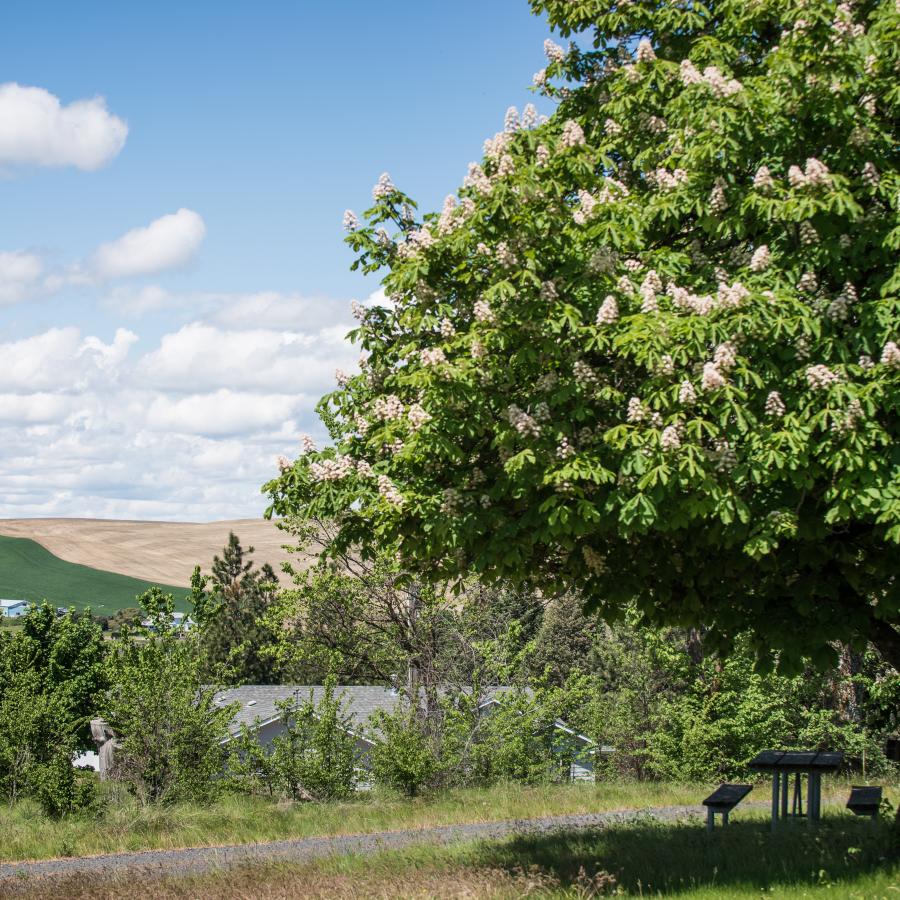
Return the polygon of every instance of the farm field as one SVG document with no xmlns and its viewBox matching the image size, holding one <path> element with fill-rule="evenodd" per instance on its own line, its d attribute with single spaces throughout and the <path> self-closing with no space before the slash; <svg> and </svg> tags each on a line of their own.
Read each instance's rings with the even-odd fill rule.
<svg viewBox="0 0 900 900">
<path fill-rule="evenodd" d="M 122 608 L 136 606 L 135 597 L 153 586 L 153 582 L 62 560 L 33 540 L 0 535 L 0 596 L 37 602 L 45 599 L 55 606 L 73 606 L 79 609 L 90 608 L 96 615 L 109 615 Z M 162 584 L 159 586 L 175 595 L 178 609 L 186 609 L 185 599 L 189 592 L 183 587 Z"/>
<path fill-rule="evenodd" d="M 282 547 L 290 538 L 272 522 L 264 519 L 246 519 L 196 523 L 54 518 L 50 519 L 0 519 L 0 536 L 23 538 L 36 542 L 60 560 L 153 583 L 188 588 L 194 567 L 198 564 L 208 572 L 215 555 L 220 555 L 231 531 L 237 535 L 245 549 L 252 546 L 256 549 L 252 557 L 257 564 L 270 563 L 277 573 L 281 571 L 281 563 L 292 558 L 296 561 L 302 557 L 292 557 Z"/>
</svg>

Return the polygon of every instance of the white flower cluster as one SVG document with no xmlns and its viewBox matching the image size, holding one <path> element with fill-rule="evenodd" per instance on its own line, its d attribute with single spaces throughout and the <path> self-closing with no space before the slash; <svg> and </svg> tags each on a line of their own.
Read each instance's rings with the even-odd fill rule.
<svg viewBox="0 0 900 900">
<path fill-rule="evenodd" d="M 866 186 L 873 188 L 879 184 L 880 180 L 880 175 L 875 165 L 870 161 L 864 164 L 861 174 L 861 179 Z"/>
<path fill-rule="evenodd" d="M 360 224 L 358 218 L 352 210 L 348 209 L 344 211 L 343 220 L 343 229 L 348 232 L 353 232 L 358 229 Z"/>
<path fill-rule="evenodd" d="M 641 284 L 639 290 L 642 300 L 641 312 L 648 313 L 658 311 L 658 306 L 657 295 L 663 288 L 662 282 L 655 270 L 650 269 Z"/>
<path fill-rule="evenodd" d="M 806 377 L 809 387 L 814 390 L 823 390 L 840 381 L 840 376 L 825 365 L 819 364 L 807 367 L 806 372 Z"/>
<path fill-rule="evenodd" d="M 709 201 L 710 210 L 714 215 L 718 215 L 723 212 L 728 208 L 728 203 L 725 191 L 725 181 L 721 178 L 717 178 L 710 193 L 708 203 Z"/>
<path fill-rule="evenodd" d="M 404 412 L 404 405 L 398 396 L 394 394 L 376 398 L 373 405 L 373 413 L 376 418 L 387 420 L 393 420 L 401 418 Z"/>
<path fill-rule="evenodd" d="M 639 82 L 641 79 L 641 73 L 635 65 L 629 63 L 622 67 L 622 71 L 628 81 L 633 84 Z"/>
<path fill-rule="evenodd" d="M 403 502 L 402 496 L 396 488 L 391 480 L 388 476 L 382 474 L 378 476 L 378 490 L 380 495 L 389 503 L 396 506 L 401 506 Z"/>
<path fill-rule="evenodd" d="M 604 557 L 599 553 L 589 546 L 582 546 L 582 554 L 586 565 L 594 574 L 601 575 L 605 573 L 607 569 Z"/>
<path fill-rule="evenodd" d="M 276 456 L 276 464 L 278 469 L 282 474 L 292 468 L 292 463 L 287 457 L 283 455 Z"/>
<path fill-rule="evenodd" d="M 520 124 L 523 129 L 529 130 L 534 128 L 538 125 L 539 121 L 537 110 L 534 104 L 528 103 L 523 110 Z"/>
<path fill-rule="evenodd" d="M 785 414 L 786 408 L 783 400 L 779 392 L 775 391 L 771 391 L 767 396 L 765 404 L 765 413 L 770 417 L 777 418 L 781 417 Z"/>
<path fill-rule="evenodd" d="M 552 302 L 558 298 L 558 290 L 554 280 L 547 280 L 542 283 L 540 294 L 540 299 L 546 302 Z"/>
<path fill-rule="evenodd" d="M 817 231 L 810 221 L 804 220 L 799 227 L 799 235 L 801 243 L 805 246 L 813 246 L 819 243 L 819 236 Z"/>
<path fill-rule="evenodd" d="M 545 55 L 550 63 L 561 62 L 565 57 L 565 52 L 563 48 L 548 38 L 543 45 Z"/>
<path fill-rule="evenodd" d="M 492 185 L 490 179 L 486 174 L 480 164 L 473 162 L 469 164 L 468 173 L 463 181 L 463 187 L 472 189 L 481 194 L 486 194 L 490 192 Z"/>
<path fill-rule="evenodd" d="M 704 391 L 711 391 L 725 386 L 726 380 L 721 372 L 714 362 L 706 362 L 703 367 L 701 382 L 701 386 Z"/>
<path fill-rule="evenodd" d="M 404 258 L 408 258 L 432 246 L 435 242 L 435 238 L 427 228 L 421 228 L 410 232 L 405 241 L 400 244 L 397 249 L 398 255 Z"/>
<path fill-rule="evenodd" d="M 577 192 L 578 200 L 581 206 L 573 211 L 573 219 L 578 224 L 584 224 L 587 219 L 591 216 L 599 202 L 589 192 L 582 189 Z"/>
<path fill-rule="evenodd" d="M 304 434 L 301 437 L 302 452 L 308 454 L 316 451 L 316 447 L 315 442 L 308 434 Z"/>
<path fill-rule="evenodd" d="M 628 404 L 626 416 L 628 422 L 637 423 L 644 421 L 648 415 L 648 411 L 641 401 L 638 397 L 630 397 Z"/>
<path fill-rule="evenodd" d="M 484 323 L 492 323 L 495 319 L 495 315 L 488 301 L 479 298 L 474 304 L 473 311 L 476 321 Z"/>
<path fill-rule="evenodd" d="M 541 428 L 533 417 L 516 405 L 512 403 L 507 410 L 507 417 L 510 423 L 521 436 L 525 437 L 538 437 L 541 432 Z"/>
<path fill-rule="evenodd" d="M 680 423 L 671 425 L 663 429 L 660 439 L 660 446 L 665 451 L 671 451 L 680 448 L 681 444 L 681 430 Z"/>
<path fill-rule="evenodd" d="M 718 369 L 726 372 L 735 366 L 737 361 L 737 346 L 731 341 L 727 341 L 718 345 L 715 350 L 713 362 Z"/>
<path fill-rule="evenodd" d="M 353 299 L 350 304 L 351 314 L 353 318 L 360 322 L 364 322 L 367 314 L 367 310 L 365 306 L 355 299 Z"/>
<path fill-rule="evenodd" d="M 415 403 L 410 406 L 408 413 L 408 418 L 414 431 L 417 430 L 433 418 L 419 403 Z"/>
<path fill-rule="evenodd" d="M 612 203 L 618 201 L 622 197 L 626 197 L 630 194 L 627 186 L 620 181 L 612 177 L 607 177 L 597 197 L 597 201 L 602 204 Z"/>
<path fill-rule="evenodd" d="M 339 387 L 346 387 L 350 380 L 350 375 L 338 367 L 335 371 L 335 380 Z"/>
<path fill-rule="evenodd" d="M 743 85 L 738 80 L 725 77 L 719 69 L 715 66 L 707 66 L 703 72 L 703 78 L 714 94 L 721 98 L 725 98 L 730 97 L 739 92 L 743 89 Z"/>
<path fill-rule="evenodd" d="M 378 181 L 372 190 L 372 196 L 375 201 L 385 198 L 395 192 L 396 188 L 392 182 L 389 174 L 386 172 L 379 177 Z"/>
<path fill-rule="evenodd" d="M 725 439 L 718 439 L 713 450 L 709 452 L 709 456 L 716 470 L 721 473 L 727 472 L 735 467 L 737 463 L 737 455 L 731 443 Z"/>
<path fill-rule="evenodd" d="M 327 459 L 316 462 L 310 463 L 310 472 L 313 480 L 320 482 L 341 480 L 354 471 L 354 462 L 349 456 L 339 455 L 333 459 Z"/>
<path fill-rule="evenodd" d="M 686 406 L 694 405 L 697 399 L 697 395 L 693 384 L 689 381 L 686 380 L 681 382 L 679 387 L 678 398 L 680 403 Z"/>
<path fill-rule="evenodd" d="M 573 373 L 576 383 L 582 388 L 588 388 L 599 384 L 599 376 L 593 368 L 582 360 L 577 360 L 574 364 L 573 369 Z"/>
<path fill-rule="evenodd" d="M 660 167 L 647 175 L 647 181 L 661 190 L 669 191 L 677 188 L 682 185 L 687 183 L 689 177 L 685 169 L 677 168 L 671 172 L 664 168 Z"/>
<path fill-rule="evenodd" d="M 832 28 L 835 33 L 835 39 L 839 41 L 843 40 L 846 41 L 865 35 L 865 27 L 861 24 L 855 24 L 853 21 L 853 12 L 851 4 L 846 2 L 842 2 L 837 6 L 835 18 L 832 23 Z"/>
<path fill-rule="evenodd" d="M 618 305 L 616 299 L 611 295 L 607 295 L 597 312 L 596 321 L 597 326 L 614 324 L 619 316 Z"/>
<path fill-rule="evenodd" d="M 440 333 L 445 339 L 449 339 L 455 335 L 456 331 L 455 327 L 449 318 L 444 317 L 441 321 L 440 326 Z"/>
<path fill-rule="evenodd" d="M 834 321 L 844 321 L 848 318 L 851 305 L 857 301 L 858 297 L 855 287 L 852 283 L 846 282 L 843 287 L 841 292 L 832 301 L 827 310 L 827 314 L 828 318 Z"/>
<path fill-rule="evenodd" d="M 560 143 L 562 147 L 570 148 L 585 144 L 585 138 L 584 133 L 580 125 L 575 120 L 567 120 L 564 124 L 561 136 Z"/>
<path fill-rule="evenodd" d="M 535 154 L 535 159 L 537 167 L 544 167 L 549 163 L 550 157 L 550 151 L 544 144 L 540 144 L 536 149 Z"/>
<path fill-rule="evenodd" d="M 504 132 L 511 133 L 518 131 L 521 126 L 518 110 L 516 106 L 510 106 L 507 110 L 504 119 Z"/>
<path fill-rule="evenodd" d="M 752 272 L 759 272 L 765 270 L 771 264 L 771 254 L 768 246 L 764 244 L 755 249 L 750 261 L 749 267 Z"/>
<path fill-rule="evenodd" d="M 365 436 L 370 426 L 368 420 L 360 414 L 356 414 L 354 417 L 354 426 L 359 435 Z"/>
<path fill-rule="evenodd" d="M 534 86 L 541 87 L 545 85 L 547 80 L 547 74 L 546 69 L 541 69 L 534 74 L 532 79 Z"/>
<path fill-rule="evenodd" d="M 656 56 L 651 43 L 648 39 L 645 38 L 640 40 L 636 53 L 636 59 L 640 62 L 651 62 L 655 60 Z"/>
<path fill-rule="evenodd" d="M 788 168 L 788 181 L 791 187 L 795 188 L 824 186 L 830 182 L 830 172 L 825 164 L 815 158 L 807 158 L 805 165 L 805 169 L 801 170 L 799 166 L 793 165 Z"/>
<path fill-rule="evenodd" d="M 867 370 L 875 367 L 875 363 L 871 356 L 867 354 L 861 354 L 858 360 L 858 365 L 862 368 Z"/>
<path fill-rule="evenodd" d="M 556 452 L 557 458 L 564 460 L 570 458 L 575 455 L 575 448 L 570 443 L 567 437 L 563 436 L 557 447 Z"/>
<path fill-rule="evenodd" d="M 881 364 L 893 368 L 900 368 L 900 348 L 895 341 L 887 341 L 884 345 L 880 359 Z"/>
<path fill-rule="evenodd" d="M 657 368 L 658 374 L 668 377 L 673 375 L 675 371 L 675 362 L 673 357 L 669 354 L 665 354 L 661 358 Z"/>
<path fill-rule="evenodd" d="M 509 132 L 499 132 L 492 137 L 485 140 L 483 147 L 484 154 L 487 158 L 495 160 L 500 158 L 506 151 L 510 142 L 511 136 Z"/>
<path fill-rule="evenodd" d="M 479 340 L 475 340 L 471 343 L 470 353 L 473 359 L 478 360 L 484 358 L 488 352 L 485 347 Z"/>
<path fill-rule="evenodd" d="M 613 119 L 611 118 L 607 118 L 604 123 L 604 131 L 606 135 L 613 136 L 619 135 L 622 131 L 622 126 Z"/>
<path fill-rule="evenodd" d="M 845 433 L 855 429 L 865 416 L 861 402 L 856 398 L 852 398 L 849 402 L 846 410 L 841 413 L 835 413 L 831 427 L 832 431 L 838 433 Z"/>
<path fill-rule="evenodd" d="M 814 272 L 804 272 L 801 276 L 798 282 L 798 290 L 804 293 L 814 293 L 818 287 L 818 280 Z"/>
<path fill-rule="evenodd" d="M 750 291 L 739 281 L 735 281 L 730 285 L 724 282 L 720 283 L 717 290 L 716 305 L 718 308 L 729 309 L 734 309 L 739 308 L 750 295 Z"/>
<path fill-rule="evenodd" d="M 454 227 L 457 223 L 456 218 L 458 206 L 455 196 L 451 194 L 446 196 L 443 204 L 441 213 L 438 219 L 437 228 L 439 234 L 444 235 L 448 234 Z"/>
<path fill-rule="evenodd" d="M 495 251 L 495 255 L 499 263 L 503 266 L 509 268 L 515 267 L 518 263 L 518 259 L 512 249 L 506 243 L 502 241 L 497 244 Z"/>
<path fill-rule="evenodd" d="M 704 79 L 699 71 L 689 59 L 684 59 L 680 64 L 679 70 L 680 78 L 683 84 L 687 86 L 703 83 Z"/>
<path fill-rule="evenodd" d="M 667 288 L 667 292 L 672 298 L 673 306 L 701 315 L 706 315 L 716 308 L 716 299 L 709 295 L 700 296 L 670 282 Z"/>
<path fill-rule="evenodd" d="M 762 164 L 757 170 L 753 179 L 753 185 L 757 190 L 768 191 L 774 188 L 775 184 L 774 180 L 768 167 Z"/>
<path fill-rule="evenodd" d="M 439 347 L 425 348 L 419 351 L 420 361 L 423 366 L 433 366 L 445 363 L 447 362 L 446 356 L 443 349 Z"/>
</svg>

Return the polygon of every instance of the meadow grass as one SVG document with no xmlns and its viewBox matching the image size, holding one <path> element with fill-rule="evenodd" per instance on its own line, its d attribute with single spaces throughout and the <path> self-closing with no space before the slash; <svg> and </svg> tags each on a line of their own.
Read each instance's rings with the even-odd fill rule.
<svg viewBox="0 0 900 900">
<path fill-rule="evenodd" d="M 560 785 L 528 786 L 509 784 L 444 791 L 436 796 L 411 799 L 365 794 L 345 803 L 289 803 L 243 795 L 228 795 L 210 805 L 181 804 L 157 807 L 140 807 L 117 785 L 103 784 L 101 808 L 97 814 L 52 821 L 43 817 L 35 804 L 25 801 L 13 807 L 0 807 L 0 860 L 24 860 L 141 850 L 256 843 L 291 838 L 374 832 L 472 822 L 510 820 L 576 813 L 587 813 L 681 805 L 696 806 L 713 785 L 617 781 Z M 846 799 L 847 784 L 833 778 L 823 785 L 826 803 Z M 767 802 L 768 792 L 765 782 L 751 794 L 750 800 Z M 747 815 L 765 815 L 766 810 L 744 806 L 735 815 L 740 819 Z M 900 792 L 893 790 L 893 801 L 900 799 Z"/>
<path fill-rule="evenodd" d="M 116 573 L 92 568 L 62 560 L 33 540 L 0 535 L 0 596 L 38 603 L 45 599 L 55 606 L 89 608 L 97 615 L 110 615 L 120 609 L 137 605 L 135 598 L 154 585 L 149 582 Z M 161 585 L 166 592 L 172 593 L 176 600 L 176 608 L 184 609 L 189 590 L 185 588 Z"/>
<path fill-rule="evenodd" d="M 166 877 L 162 879 L 82 877 L 20 886 L 15 895 L 79 900 L 152 896 L 164 900 L 201 900 L 249 898 L 284 900 L 291 897 L 328 898 L 478 898 L 638 896 L 714 900 L 771 896 L 785 899 L 895 898 L 900 890 L 900 861 L 897 856 L 897 836 L 888 823 L 873 824 L 831 811 L 815 830 L 800 824 L 772 835 L 763 810 L 748 810 L 742 818 L 710 835 L 696 817 L 676 823 L 660 823 L 647 819 L 609 828 L 525 836 L 505 840 L 473 842 L 446 847 L 423 845 L 371 855 L 350 854 L 303 864 L 252 864 L 200 876 Z"/>
<path fill-rule="evenodd" d="M 211 805 L 181 804 L 157 807 L 140 807 L 116 785 L 102 784 L 103 800 L 99 814 L 52 821 L 43 817 L 35 804 L 25 801 L 13 807 L 0 807 L 0 860 L 24 860 L 136 850 L 251 843 L 299 837 L 373 832 L 468 822 L 493 821 L 697 803 L 708 791 L 709 785 L 683 785 L 628 782 L 607 782 L 592 784 L 530 786 L 502 784 L 482 789 L 450 790 L 435 796 L 412 799 L 363 794 L 344 803 L 289 803 L 243 795 L 228 795 Z"/>
</svg>

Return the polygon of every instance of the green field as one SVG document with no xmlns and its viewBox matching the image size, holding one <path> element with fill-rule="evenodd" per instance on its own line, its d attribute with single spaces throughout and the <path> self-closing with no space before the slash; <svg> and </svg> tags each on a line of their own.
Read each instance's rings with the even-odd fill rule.
<svg viewBox="0 0 900 900">
<path fill-rule="evenodd" d="M 45 599 L 55 606 L 73 606 L 80 609 L 90 608 L 95 615 L 109 615 L 122 608 L 136 606 L 135 598 L 153 585 L 142 580 L 65 561 L 52 554 L 38 543 L 29 539 L 0 536 L 0 597 L 39 602 Z M 188 589 L 163 585 L 159 586 L 176 597 L 176 609 L 187 610 L 185 599 L 189 593 Z"/>
</svg>

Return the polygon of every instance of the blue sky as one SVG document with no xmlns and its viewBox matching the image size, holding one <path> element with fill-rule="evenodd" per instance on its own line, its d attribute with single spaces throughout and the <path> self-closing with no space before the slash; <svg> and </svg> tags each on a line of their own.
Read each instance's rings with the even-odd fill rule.
<svg viewBox="0 0 900 900">
<path fill-rule="evenodd" d="M 533 73 L 545 64 L 541 45 L 550 32 L 522 0 L 395 1 L 378 3 L 241 2 L 152 4 L 32 2 L 6 12 L 0 43 L 0 348 L 7 362 L 0 384 L 0 517 L 67 515 L 204 520 L 257 514 L 264 508 L 258 487 L 271 473 L 275 453 L 294 454 L 299 433 L 315 430 L 314 399 L 330 387 L 334 365 L 351 366 L 357 354 L 342 341 L 350 298 L 364 299 L 378 287 L 349 271 L 351 255 L 342 242 L 342 210 L 366 208 L 372 185 L 383 170 L 428 210 L 457 188 L 485 138 L 502 128 L 505 108 L 537 100 L 528 90 Z"/>
</svg>

